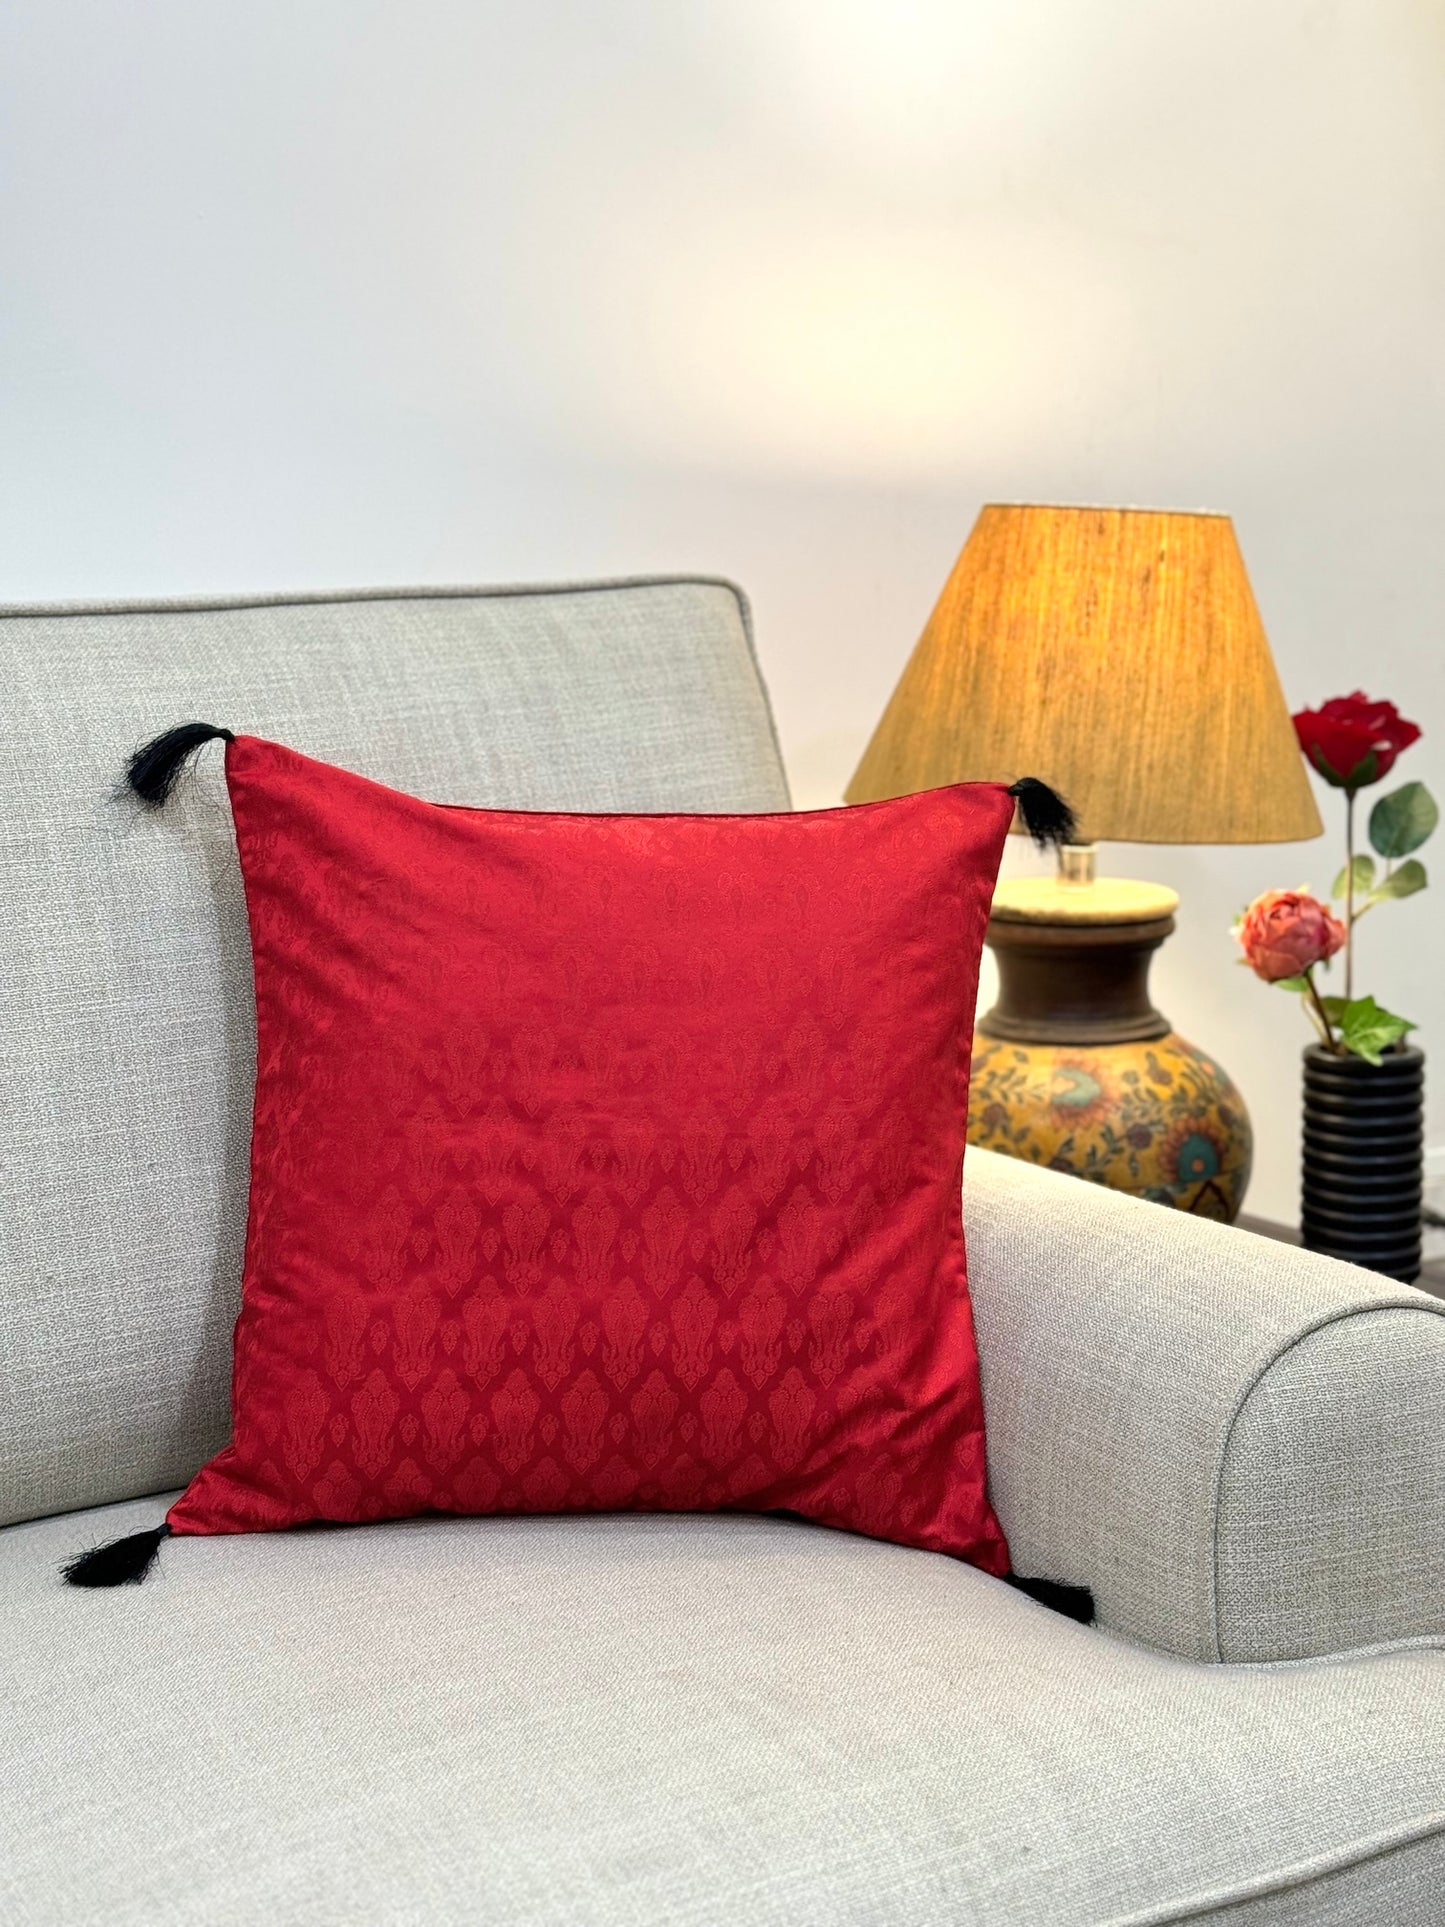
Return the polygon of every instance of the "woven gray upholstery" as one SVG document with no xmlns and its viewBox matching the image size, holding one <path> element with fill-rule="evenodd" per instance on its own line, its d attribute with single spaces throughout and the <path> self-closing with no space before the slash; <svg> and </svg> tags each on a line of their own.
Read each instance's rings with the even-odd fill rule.
<svg viewBox="0 0 1445 1927">
<path fill-rule="evenodd" d="M 186 1478 L 228 1435 L 229 1357 L 244 1218 L 254 1026 L 243 905 L 215 749 L 160 819 L 111 795 L 129 750 L 163 728 L 194 717 L 265 735 L 432 800 L 534 808 L 745 811 L 788 807 L 788 797 L 740 594 L 725 583 L 676 580 L 519 591 L 426 591 L 186 605 L 0 611 L 0 925 L 5 931 L 5 995 L 0 1001 L 0 1122 L 6 1147 L 6 1209 L 0 1217 L 0 1521 L 158 1489 Z"/>
<path fill-rule="evenodd" d="M 1222 1658 L 1242 1660 L 1346 1649 L 1360 1644 L 1445 1629 L 1445 1321 L 1432 1298 L 1423 1319 L 1418 1308 L 1358 1312 L 1308 1333 L 1266 1371 L 1246 1400 L 1230 1434 L 1221 1483 L 1216 1539 L 1219 1636 Z"/>
<path fill-rule="evenodd" d="M 1090 1585 L 1104 1626 L 1195 1659 L 1276 1660 L 1445 1631 L 1445 1302 L 1373 1274 L 978 1150 L 965 1164 L 965 1230 L 983 1373 L 991 1488 L 1018 1569 Z"/>
<path fill-rule="evenodd" d="M 0 1915 L 9 1927 L 477 1927 L 1098 1927 L 1104 1922 L 1247 1921 L 1252 1927 L 1438 1924 L 1445 1883 L 1445 1654 L 1433 1650 L 1263 1670 L 1194 1665 L 1071 1625 L 961 1563 L 792 1522 L 721 1517 L 418 1521 L 359 1529 L 169 1542 L 145 1586 L 92 1595 L 56 1588 L 55 1563 L 80 1546 L 159 1517 L 155 1501 L 0 1532 Z"/>
</svg>

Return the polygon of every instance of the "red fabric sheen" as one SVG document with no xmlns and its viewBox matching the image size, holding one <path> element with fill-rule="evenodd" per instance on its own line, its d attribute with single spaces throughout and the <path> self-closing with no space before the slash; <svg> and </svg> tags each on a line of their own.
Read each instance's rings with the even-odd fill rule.
<svg viewBox="0 0 1445 1927">
<path fill-rule="evenodd" d="M 227 771 L 252 932 L 259 1036 L 249 1223 L 234 1359 L 233 1436 L 168 1513 L 179 1535 L 445 1513 L 775 1507 L 1007 1572 L 1007 1548 L 986 1496 L 983 1420 L 959 1206 L 969 1049 L 982 935 L 1012 803 L 1002 786 L 972 784 L 852 809 L 772 816 L 573 816 L 458 809 L 427 804 L 253 737 L 228 745 Z"/>
</svg>

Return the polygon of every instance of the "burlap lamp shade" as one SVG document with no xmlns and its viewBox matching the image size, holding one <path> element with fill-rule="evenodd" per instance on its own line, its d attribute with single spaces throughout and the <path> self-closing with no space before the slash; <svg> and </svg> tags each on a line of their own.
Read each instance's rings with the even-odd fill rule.
<svg viewBox="0 0 1445 1927">
<path fill-rule="evenodd" d="M 1086 838 L 1165 843 L 1248 843 L 1302 840 L 1323 829 L 1231 522 L 1221 514 L 992 504 L 983 509 L 845 793 L 854 803 L 965 780 L 1011 780 L 1022 771 L 1039 776 L 1068 797 Z"/>
</svg>

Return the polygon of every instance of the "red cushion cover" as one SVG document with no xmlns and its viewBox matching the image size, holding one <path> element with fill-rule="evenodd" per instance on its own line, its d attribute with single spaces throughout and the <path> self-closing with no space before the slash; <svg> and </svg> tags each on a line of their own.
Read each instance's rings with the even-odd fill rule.
<svg viewBox="0 0 1445 1927">
<path fill-rule="evenodd" d="M 774 1507 L 1007 1571 L 1007 1548 L 986 1497 L 983 1421 L 959 1208 L 969 1044 L 984 921 L 1013 802 L 1001 785 L 967 785 L 850 809 L 772 816 L 571 816 L 439 808 L 252 737 L 230 744 L 226 761 L 256 962 L 258 1057 L 249 1224 L 235 1354 L 232 1443 L 202 1469 L 168 1515 L 175 1533 L 214 1533 L 445 1512 Z"/>
</svg>

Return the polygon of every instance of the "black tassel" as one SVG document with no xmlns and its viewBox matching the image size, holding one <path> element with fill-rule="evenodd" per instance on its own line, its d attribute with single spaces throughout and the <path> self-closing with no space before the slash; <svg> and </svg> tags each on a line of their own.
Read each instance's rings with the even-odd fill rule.
<svg viewBox="0 0 1445 1927">
<path fill-rule="evenodd" d="M 1095 1613 L 1093 1597 L 1088 1588 L 1040 1579 L 1023 1578 L 1016 1574 L 1006 1575 L 1006 1583 L 1033 1600 L 1070 1619 L 1086 1625 L 1093 1624 Z"/>
<path fill-rule="evenodd" d="M 159 1527 L 133 1534 L 96 1547 L 68 1562 L 62 1569 L 63 1577 L 69 1584 L 85 1588 L 102 1588 L 142 1582 L 155 1560 L 161 1541 L 170 1534 L 171 1528 L 163 1522 Z"/>
<path fill-rule="evenodd" d="M 1039 849 L 1076 841 L 1077 822 L 1073 810 L 1059 794 L 1039 779 L 1026 776 L 1009 786 L 1008 792 L 1017 802 L 1024 827 Z"/>
<path fill-rule="evenodd" d="M 189 757 L 206 742 L 218 738 L 229 743 L 234 740 L 232 732 L 214 725 L 193 722 L 180 725 L 162 734 L 136 751 L 127 765 L 126 782 L 131 791 L 149 808 L 160 808 L 167 801 L 177 778 Z"/>
</svg>

